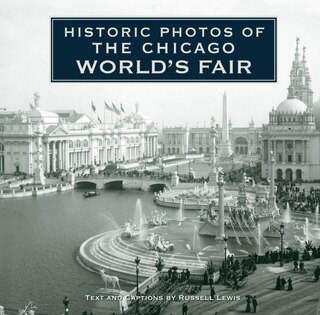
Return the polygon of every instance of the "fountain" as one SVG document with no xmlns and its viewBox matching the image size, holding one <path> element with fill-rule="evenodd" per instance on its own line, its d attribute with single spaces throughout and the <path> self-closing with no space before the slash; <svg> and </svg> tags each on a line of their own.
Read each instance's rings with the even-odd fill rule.
<svg viewBox="0 0 320 315">
<path fill-rule="evenodd" d="M 204 194 L 208 193 L 208 187 L 207 182 L 204 182 L 203 188 L 203 192 Z"/>
<path fill-rule="evenodd" d="M 258 255 L 262 255 L 261 247 L 262 243 L 261 245 L 262 237 L 261 228 L 260 223 L 257 224 L 258 236 Z"/>
<path fill-rule="evenodd" d="M 310 231 L 310 225 L 309 220 L 306 216 L 305 220 L 304 231 L 305 241 L 307 242 L 309 241 Z"/>
<path fill-rule="evenodd" d="M 183 213 L 183 201 L 181 198 L 180 203 L 180 205 L 178 213 L 178 222 L 179 222 L 178 226 L 180 226 L 182 221 L 184 220 Z"/>
<path fill-rule="evenodd" d="M 192 252 L 197 253 L 199 253 L 201 250 L 199 235 L 198 233 L 198 229 L 196 225 L 194 225 L 193 238 L 192 248 Z"/>
<path fill-rule="evenodd" d="M 287 201 L 286 207 L 286 211 L 284 212 L 283 221 L 285 223 L 291 223 L 291 212 L 290 207 L 288 202 Z"/>
<path fill-rule="evenodd" d="M 147 231 L 148 231 L 146 219 L 144 218 L 142 210 L 141 201 L 140 199 L 137 199 L 135 209 L 133 224 L 138 227 L 139 233 L 139 241 L 144 241 L 146 237 Z"/>
</svg>

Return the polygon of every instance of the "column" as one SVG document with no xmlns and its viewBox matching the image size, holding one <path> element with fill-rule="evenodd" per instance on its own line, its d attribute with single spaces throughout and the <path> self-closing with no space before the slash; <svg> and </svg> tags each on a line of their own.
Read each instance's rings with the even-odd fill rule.
<svg viewBox="0 0 320 315">
<path fill-rule="evenodd" d="M 217 185 L 218 185 L 219 193 L 219 228 L 217 237 L 221 239 L 224 238 L 225 234 L 224 225 L 224 179 L 223 174 L 221 171 L 219 174 Z"/>
<path fill-rule="evenodd" d="M 56 141 L 53 141 L 52 144 L 52 171 L 55 172 L 56 170 Z"/>
<path fill-rule="evenodd" d="M 46 145 L 46 170 L 49 174 L 50 170 L 50 142 L 48 141 Z"/>
<path fill-rule="evenodd" d="M 62 167 L 62 155 L 61 153 L 62 149 L 62 145 L 60 140 L 58 143 L 58 168 L 61 169 Z"/>
<path fill-rule="evenodd" d="M 286 153 L 285 144 L 285 140 L 283 140 L 283 155 L 282 160 L 283 162 L 281 163 L 285 164 L 286 162 L 286 158 L 285 151 Z"/>
<path fill-rule="evenodd" d="M 64 169 L 64 141 L 62 141 L 61 144 L 61 169 Z"/>
<path fill-rule="evenodd" d="M 293 154 L 292 161 L 295 165 L 296 159 L 296 142 L 297 141 L 293 140 Z"/>
<path fill-rule="evenodd" d="M 303 140 L 301 141 L 302 145 L 302 163 L 305 164 L 305 141 Z"/>
<path fill-rule="evenodd" d="M 68 141 L 65 141 L 65 169 L 68 170 L 69 168 L 69 145 Z"/>
<path fill-rule="evenodd" d="M 279 210 L 276 204 L 276 198 L 274 192 L 275 192 L 274 181 L 274 164 L 275 162 L 274 157 L 274 153 L 270 154 L 270 172 L 269 177 L 270 175 L 270 182 L 269 201 L 269 210 L 270 212 L 275 214 L 276 215 L 280 215 Z"/>
<path fill-rule="evenodd" d="M 277 164 L 277 140 L 274 140 L 274 151 L 275 161 Z"/>
</svg>

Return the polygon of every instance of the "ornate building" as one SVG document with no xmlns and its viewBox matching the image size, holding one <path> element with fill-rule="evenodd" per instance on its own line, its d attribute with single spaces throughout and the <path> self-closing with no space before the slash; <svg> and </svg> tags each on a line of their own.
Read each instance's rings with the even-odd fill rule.
<svg viewBox="0 0 320 315">
<path fill-rule="evenodd" d="M 141 115 L 136 106 L 136 112 L 119 119 L 112 127 L 93 120 L 86 115 L 72 110 L 66 111 L 45 111 L 39 107 L 39 95 L 35 93 L 35 103 L 32 110 L 21 112 L 0 112 L 0 174 L 5 173 L 24 172 L 30 174 L 34 174 L 38 168 L 48 172 L 93 164 L 105 165 L 110 162 L 137 160 L 144 157 L 157 156 L 158 131 L 153 121 Z"/>
<path fill-rule="evenodd" d="M 219 156 L 220 152 L 223 157 L 229 157 L 233 153 L 236 155 L 246 155 L 261 154 L 261 128 L 254 125 L 253 119 L 251 119 L 248 127 L 232 127 L 231 121 L 228 122 L 227 117 L 227 97 L 225 92 L 223 98 L 223 126 L 221 127 L 217 126 L 216 152 Z M 166 127 L 162 129 L 162 148 L 163 154 L 180 154 L 193 153 L 204 154 L 210 157 L 212 150 L 212 146 L 210 136 L 211 127 L 197 127 L 193 128 L 183 127 Z"/>
<path fill-rule="evenodd" d="M 269 170 L 271 158 L 270 151 L 273 151 L 275 159 L 275 165 L 276 179 L 294 180 L 313 180 L 320 179 L 320 130 L 319 125 L 320 119 L 319 104 L 313 104 L 313 93 L 311 89 L 311 79 L 307 65 L 305 53 L 306 50 L 304 46 L 302 58 L 300 60 L 299 43 L 297 38 L 295 54 L 290 74 L 290 82 L 287 99 L 282 102 L 274 109 L 269 114 L 269 123 L 263 126 L 262 137 L 263 142 L 262 167 L 262 176 L 266 178 L 269 177 Z"/>
</svg>

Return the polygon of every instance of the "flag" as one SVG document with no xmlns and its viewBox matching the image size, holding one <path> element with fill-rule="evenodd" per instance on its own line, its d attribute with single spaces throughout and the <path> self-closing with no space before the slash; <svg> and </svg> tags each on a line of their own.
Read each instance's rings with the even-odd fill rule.
<svg viewBox="0 0 320 315">
<path fill-rule="evenodd" d="M 122 114 L 121 113 L 119 109 L 113 104 L 115 103 L 112 103 L 113 108 L 115 113 L 118 115 Z"/>
<path fill-rule="evenodd" d="M 121 102 L 120 107 L 121 110 L 124 114 L 125 112 L 125 111 Z"/>
<path fill-rule="evenodd" d="M 92 101 L 92 109 L 95 114 L 96 112 L 96 108 L 93 103 Z"/>
<path fill-rule="evenodd" d="M 32 110 L 34 110 L 34 106 L 30 103 L 29 103 L 31 111 Z"/>
<path fill-rule="evenodd" d="M 105 102 L 104 101 L 106 109 L 110 111 L 115 112 L 114 108 L 111 107 Z"/>
<path fill-rule="evenodd" d="M 98 115 L 98 119 L 99 123 L 102 123 L 102 121 Z"/>
</svg>

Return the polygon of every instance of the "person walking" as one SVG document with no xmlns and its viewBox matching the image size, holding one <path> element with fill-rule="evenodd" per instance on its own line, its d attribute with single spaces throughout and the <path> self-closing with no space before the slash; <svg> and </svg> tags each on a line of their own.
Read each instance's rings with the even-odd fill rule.
<svg viewBox="0 0 320 315">
<path fill-rule="evenodd" d="M 255 295 L 252 300 L 253 308 L 253 313 L 256 313 L 256 310 L 258 303 Z"/>
<path fill-rule="evenodd" d="M 314 276 L 315 282 L 318 282 L 320 274 L 320 266 L 317 266 L 314 272 Z"/>
<path fill-rule="evenodd" d="M 216 294 L 213 286 L 211 286 L 210 295 L 212 300 L 216 299 L 215 298 L 215 294 Z"/>
<path fill-rule="evenodd" d="M 281 290 L 281 280 L 280 276 L 277 277 L 276 286 L 276 290 Z"/>
<path fill-rule="evenodd" d="M 286 281 L 283 276 L 281 279 L 281 289 L 284 290 L 285 289 Z"/>
<path fill-rule="evenodd" d="M 235 276 L 232 290 L 236 289 L 238 292 L 239 287 L 238 284 L 238 280 Z"/>
<path fill-rule="evenodd" d="M 289 277 L 288 282 L 288 291 L 292 291 L 293 290 L 292 281 L 291 277 Z"/>
<path fill-rule="evenodd" d="M 182 315 L 187 315 L 188 308 L 186 303 L 183 303 L 182 310 Z"/>
<path fill-rule="evenodd" d="M 299 266 L 299 267 L 301 274 L 304 270 L 304 263 L 301 259 Z"/>
<path fill-rule="evenodd" d="M 298 264 L 297 260 L 294 260 L 294 270 L 293 271 L 299 270 L 298 269 Z"/>
<path fill-rule="evenodd" d="M 251 312 L 251 305 L 250 307 L 251 301 L 251 297 L 249 296 L 248 295 L 247 300 L 246 308 L 245 312 Z"/>
</svg>

